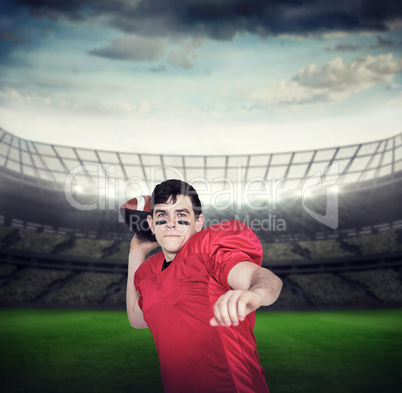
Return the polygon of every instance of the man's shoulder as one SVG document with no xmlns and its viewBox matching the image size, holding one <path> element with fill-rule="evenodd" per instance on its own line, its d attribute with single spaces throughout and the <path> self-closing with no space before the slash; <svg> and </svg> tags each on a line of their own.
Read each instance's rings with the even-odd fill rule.
<svg viewBox="0 0 402 393">
<path fill-rule="evenodd" d="M 213 224 L 206 228 L 204 230 L 211 233 L 217 233 L 221 234 L 221 233 L 226 231 L 229 232 L 233 232 L 252 231 L 250 227 L 246 224 L 239 220 L 225 220 L 214 224 Z"/>
<path fill-rule="evenodd" d="M 206 245 L 212 243 L 222 237 L 241 234 L 243 232 L 253 232 L 249 226 L 239 220 L 227 220 L 221 222 L 215 223 L 205 228 L 191 237 L 186 244 L 185 247 L 190 250 L 197 246 L 201 246 L 201 248 L 205 248 Z"/>
</svg>

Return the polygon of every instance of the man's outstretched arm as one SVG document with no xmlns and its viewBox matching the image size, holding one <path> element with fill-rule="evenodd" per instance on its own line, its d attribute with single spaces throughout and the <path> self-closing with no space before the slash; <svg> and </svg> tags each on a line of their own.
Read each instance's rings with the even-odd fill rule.
<svg viewBox="0 0 402 393">
<path fill-rule="evenodd" d="M 214 316 L 210 321 L 211 326 L 237 326 L 251 312 L 263 305 L 268 306 L 274 303 L 277 299 L 282 288 L 282 281 L 272 272 L 253 263 L 245 261 L 237 264 L 230 270 L 228 277 L 228 283 L 232 290 L 228 291 L 218 299 L 213 308 Z"/>
<path fill-rule="evenodd" d="M 148 327 L 143 317 L 143 313 L 138 304 L 138 300 L 140 296 L 140 293 L 136 291 L 134 283 L 134 277 L 135 273 L 139 267 L 144 261 L 146 255 L 150 250 L 158 245 L 158 243 L 147 240 L 135 234 L 131 241 L 128 263 L 128 272 L 126 296 L 126 305 L 128 318 L 131 326 L 135 328 L 146 328 Z"/>
</svg>

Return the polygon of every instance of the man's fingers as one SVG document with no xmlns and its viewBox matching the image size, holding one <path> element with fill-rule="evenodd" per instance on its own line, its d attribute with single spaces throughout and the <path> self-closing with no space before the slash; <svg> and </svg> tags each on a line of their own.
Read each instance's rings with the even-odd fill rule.
<svg viewBox="0 0 402 393">
<path fill-rule="evenodd" d="M 214 316 L 210 322 L 211 326 L 230 326 L 232 325 L 237 326 L 239 322 L 245 319 L 245 317 L 248 313 L 246 310 L 249 297 L 247 294 L 247 291 L 239 290 L 233 290 L 227 292 L 218 299 L 213 308 Z"/>
<path fill-rule="evenodd" d="M 214 316 L 210 321 L 210 325 L 214 327 L 219 326 L 220 324 L 216 319 Z"/>
<path fill-rule="evenodd" d="M 213 308 L 214 316 L 215 319 L 218 325 L 222 325 L 224 326 L 223 320 L 221 315 L 220 308 L 221 296 L 215 304 Z"/>
<path fill-rule="evenodd" d="M 242 294 L 240 291 L 234 291 L 230 293 L 232 294 L 231 295 L 228 300 L 227 305 L 228 310 L 230 319 L 232 324 L 235 326 L 237 326 L 239 322 L 238 309 L 238 301 Z"/>
<path fill-rule="evenodd" d="M 213 308 L 214 316 L 215 319 L 218 325 L 225 326 L 228 321 L 229 323 L 229 317 L 226 304 L 229 293 L 225 293 L 227 294 L 222 295 L 216 302 Z"/>
<path fill-rule="evenodd" d="M 227 293 L 221 296 L 217 303 L 218 313 L 215 313 L 215 316 L 222 326 L 230 326 L 231 324 L 231 320 L 229 314 L 228 306 L 228 302 L 231 296 L 231 291 L 228 291 Z"/>
<path fill-rule="evenodd" d="M 248 314 L 261 306 L 262 302 L 261 295 L 252 291 L 246 290 L 230 290 L 220 297 L 216 302 L 213 308 L 214 316 L 210 321 L 211 326 L 238 326 L 239 321 L 243 321 Z"/>
<path fill-rule="evenodd" d="M 247 314 L 246 311 L 247 304 L 247 300 L 244 295 L 243 297 L 241 297 L 237 303 L 238 316 L 240 321 L 243 321 L 245 318 Z"/>
</svg>

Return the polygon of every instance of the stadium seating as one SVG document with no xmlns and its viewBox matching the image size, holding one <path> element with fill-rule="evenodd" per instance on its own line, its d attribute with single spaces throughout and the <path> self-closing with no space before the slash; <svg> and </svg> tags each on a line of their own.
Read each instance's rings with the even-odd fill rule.
<svg viewBox="0 0 402 393">
<path fill-rule="evenodd" d="M 0 265 L 0 278 L 3 278 L 8 276 L 14 272 L 16 269 L 17 271 L 17 267 L 13 265 L 3 264 L 5 265 Z"/>
<path fill-rule="evenodd" d="M 330 240 L 308 241 L 300 241 L 298 242 L 301 247 L 308 250 L 310 253 L 311 258 L 315 259 L 330 258 L 340 258 L 344 257 L 353 256 L 354 254 L 349 251 L 344 250 L 341 248 L 341 244 L 334 239 L 328 239 Z"/>
<path fill-rule="evenodd" d="M 385 303 L 402 303 L 402 290 L 401 279 L 398 273 L 392 269 L 381 270 L 375 270 L 356 272 L 347 272 L 340 274 L 344 277 L 351 281 L 359 283 L 366 288 L 369 292 L 380 300 Z"/>
<path fill-rule="evenodd" d="M 54 234 L 46 233 L 38 233 L 22 229 L 18 233 L 18 240 L 9 246 L 10 249 L 14 249 L 24 251 L 35 253 L 50 253 L 60 244 L 64 243 L 68 241 L 68 237 Z"/>
<path fill-rule="evenodd" d="M 80 257 L 81 256 L 85 257 L 98 258 L 102 258 L 104 250 L 110 247 L 114 242 L 113 240 L 93 239 L 81 238 L 75 240 L 71 248 L 63 249 L 65 250 L 60 251 L 60 255 Z"/>
<path fill-rule="evenodd" d="M 358 255 L 359 250 L 361 255 L 370 255 L 382 253 L 402 252 L 402 245 L 398 240 L 397 234 L 393 231 L 383 233 L 350 238 L 340 241 L 333 239 L 302 241 L 295 243 L 288 242 L 262 243 L 264 254 L 264 262 L 301 260 L 306 259 L 346 258 Z M 51 254 L 56 253 L 60 255 L 79 257 L 104 258 L 115 260 L 126 260 L 129 252 L 130 241 L 121 241 L 87 238 L 77 238 L 72 241 L 70 236 L 21 229 L 17 230 L 2 226 L 0 230 L 0 245 L 9 249 L 35 253 Z M 342 243 L 355 247 L 356 253 L 343 248 Z M 5 245 L 4 241 L 14 230 L 15 233 L 10 241 L 10 237 Z M 305 250 L 305 254 L 299 250 Z M 109 253 L 105 252 L 110 249 Z"/>
<path fill-rule="evenodd" d="M 119 306 L 125 306 L 126 304 L 126 285 L 123 286 L 125 287 L 123 287 L 115 293 L 109 298 L 107 303 L 110 305 Z"/>
<path fill-rule="evenodd" d="M 125 307 L 126 289 L 126 275 L 121 273 L 76 272 L 71 270 L 68 263 L 60 270 L 19 267 L 10 263 L 3 262 L 0 266 L 0 300 L 1 304 L 16 303 L 75 305 L 101 305 L 121 308 Z M 402 288 L 401 279 L 398 272 L 392 269 L 372 269 L 370 270 L 337 273 L 285 274 L 283 291 L 274 306 L 280 308 L 298 308 L 320 306 L 402 304 Z M 262 243 L 264 254 L 264 262 L 268 265 L 273 262 L 302 261 L 307 259 L 321 261 L 327 258 L 340 258 L 346 261 L 351 257 L 400 252 L 402 247 L 394 230 L 382 233 L 350 238 L 342 240 L 330 239 L 290 242 Z M 0 226 L 0 242 L 3 252 L 8 249 L 18 251 L 46 254 L 55 254 L 80 258 L 93 258 L 120 261 L 127 261 L 130 245 L 129 241 L 83 238 L 73 238 L 69 236 Z M 351 251 L 343 249 L 345 243 L 351 245 Z M 155 248 L 147 256 L 159 251 Z"/>
<path fill-rule="evenodd" d="M 0 248 L 3 244 L 3 242 L 6 237 L 13 232 L 13 228 L 9 227 L 0 227 Z"/>
<path fill-rule="evenodd" d="M 365 294 L 355 289 L 351 288 L 338 277 L 334 274 L 330 273 L 298 275 L 289 275 L 288 279 L 301 288 L 306 298 L 314 305 L 338 305 L 353 304 L 366 303 L 370 300 Z"/>
<path fill-rule="evenodd" d="M 108 295 L 108 289 L 112 284 L 116 284 L 123 279 L 124 275 L 120 274 L 85 272 L 84 272 L 75 275 L 63 286 L 59 289 L 45 296 L 44 303 L 78 304 L 99 304 Z"/>
<path fill-rule="evenodd" d="M 350 238 L 345 240 L 346 243 L 353 245 L 357 245 L 360 249 L 362 255 L 368 255 L 384 253 L 390 253 L 400 251 L 402 251 L 402 245 L 398 241 L 396 233 L 392 231 L 388 232 L 376 234 Z"/>
<path fill-rule="evenodd" d="M 68 270 L 62 270 L 31 268 L 22 268 L 9 264 L 0 264 L 0 301 L 3 305 L 9 303 L 21 303 L 73 305 L 104 305 L 121 308 L 125 307 L 126 289 L 126 274 L 83 272 L 78 273 Z M 284 287 L 274 307 L 295 308 L 316 306 L 363 305 L 370 305 L 383 303 L 392 304 L 402 304 L 402 290 L 401 280 L 398 272 L 392 269 L 372 270 L 334 274 L 330 273 L 300 274 L 291 274 L 283 277 Z M 373 298 L 378 300 L 373 303 Z"/>
<path fill-rule="evenodd" d="M 0 302 L 29 302 L 33 301 L 48 290 L 49 286 L 57 281 L 65 279 L 73 273 L 71 271 L 30 268 L 20 269 L 17 277 L 9 283 L 0 288 Z"/>
<path fill-rule="evenodd" d="M 120 243 L 118 250 L 109 256 L 110 259 L 122 260 L 126 260 L 129 254 L 130 242 L 126 241 L 124 241 Z"/>
<path fill-rule="evenodd" d="M 300 260 L 304 258 L 293 251 L 293 247 L 291 243 L 287 242 L 282 243 L 262 243 L 263 251 L 263 261 L 268 263 L 274 261 L 279 261 Z"/>
<path fill-rule="evenodd" d="M 290 289 L 285 286 L 287 285 L 285 285 L 282 290 L 276 302 L 275 301 L 275 306 L 281 307 L 284 306 L 284 307 L 291 306 L 296 306 L 296 307 L 301 305 L 301 301 L 294 295 Z"/>
</svg>

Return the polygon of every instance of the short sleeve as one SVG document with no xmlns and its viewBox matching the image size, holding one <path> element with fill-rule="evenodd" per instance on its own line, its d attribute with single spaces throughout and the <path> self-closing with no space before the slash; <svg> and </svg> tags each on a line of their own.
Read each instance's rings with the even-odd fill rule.
<svg viewBox="0 0 402 393">
<path fill-rule="evenodd" d="M 134 282 L 135 290 L 141 295 L 138 300 L 138 304 L 141 310 L 143 310 L 143 300 L 141 286 L 141 282 L 145 280 L 146 278 L 154 276 L 157 274 L 156 268 L 157 268 L 159 262 L 164 258 L 162 253 L 160 252 L 153 255 L 144 261 L 139 267 L 135 273 L 134 278 Z"/>
<path fill-rule="evenodd" d="M 237 264 L 244 261 L 248 261 L 261 266 L 263 253 L 260 241 L 250 227 L 240 221 L 227 221 L 207 228 L 210 232 L 210 250 L 209 271 L 213 278 L 222 285 L 229 289 L 230 287 L 227 280 L 230 270 Z"/>
</svg>

